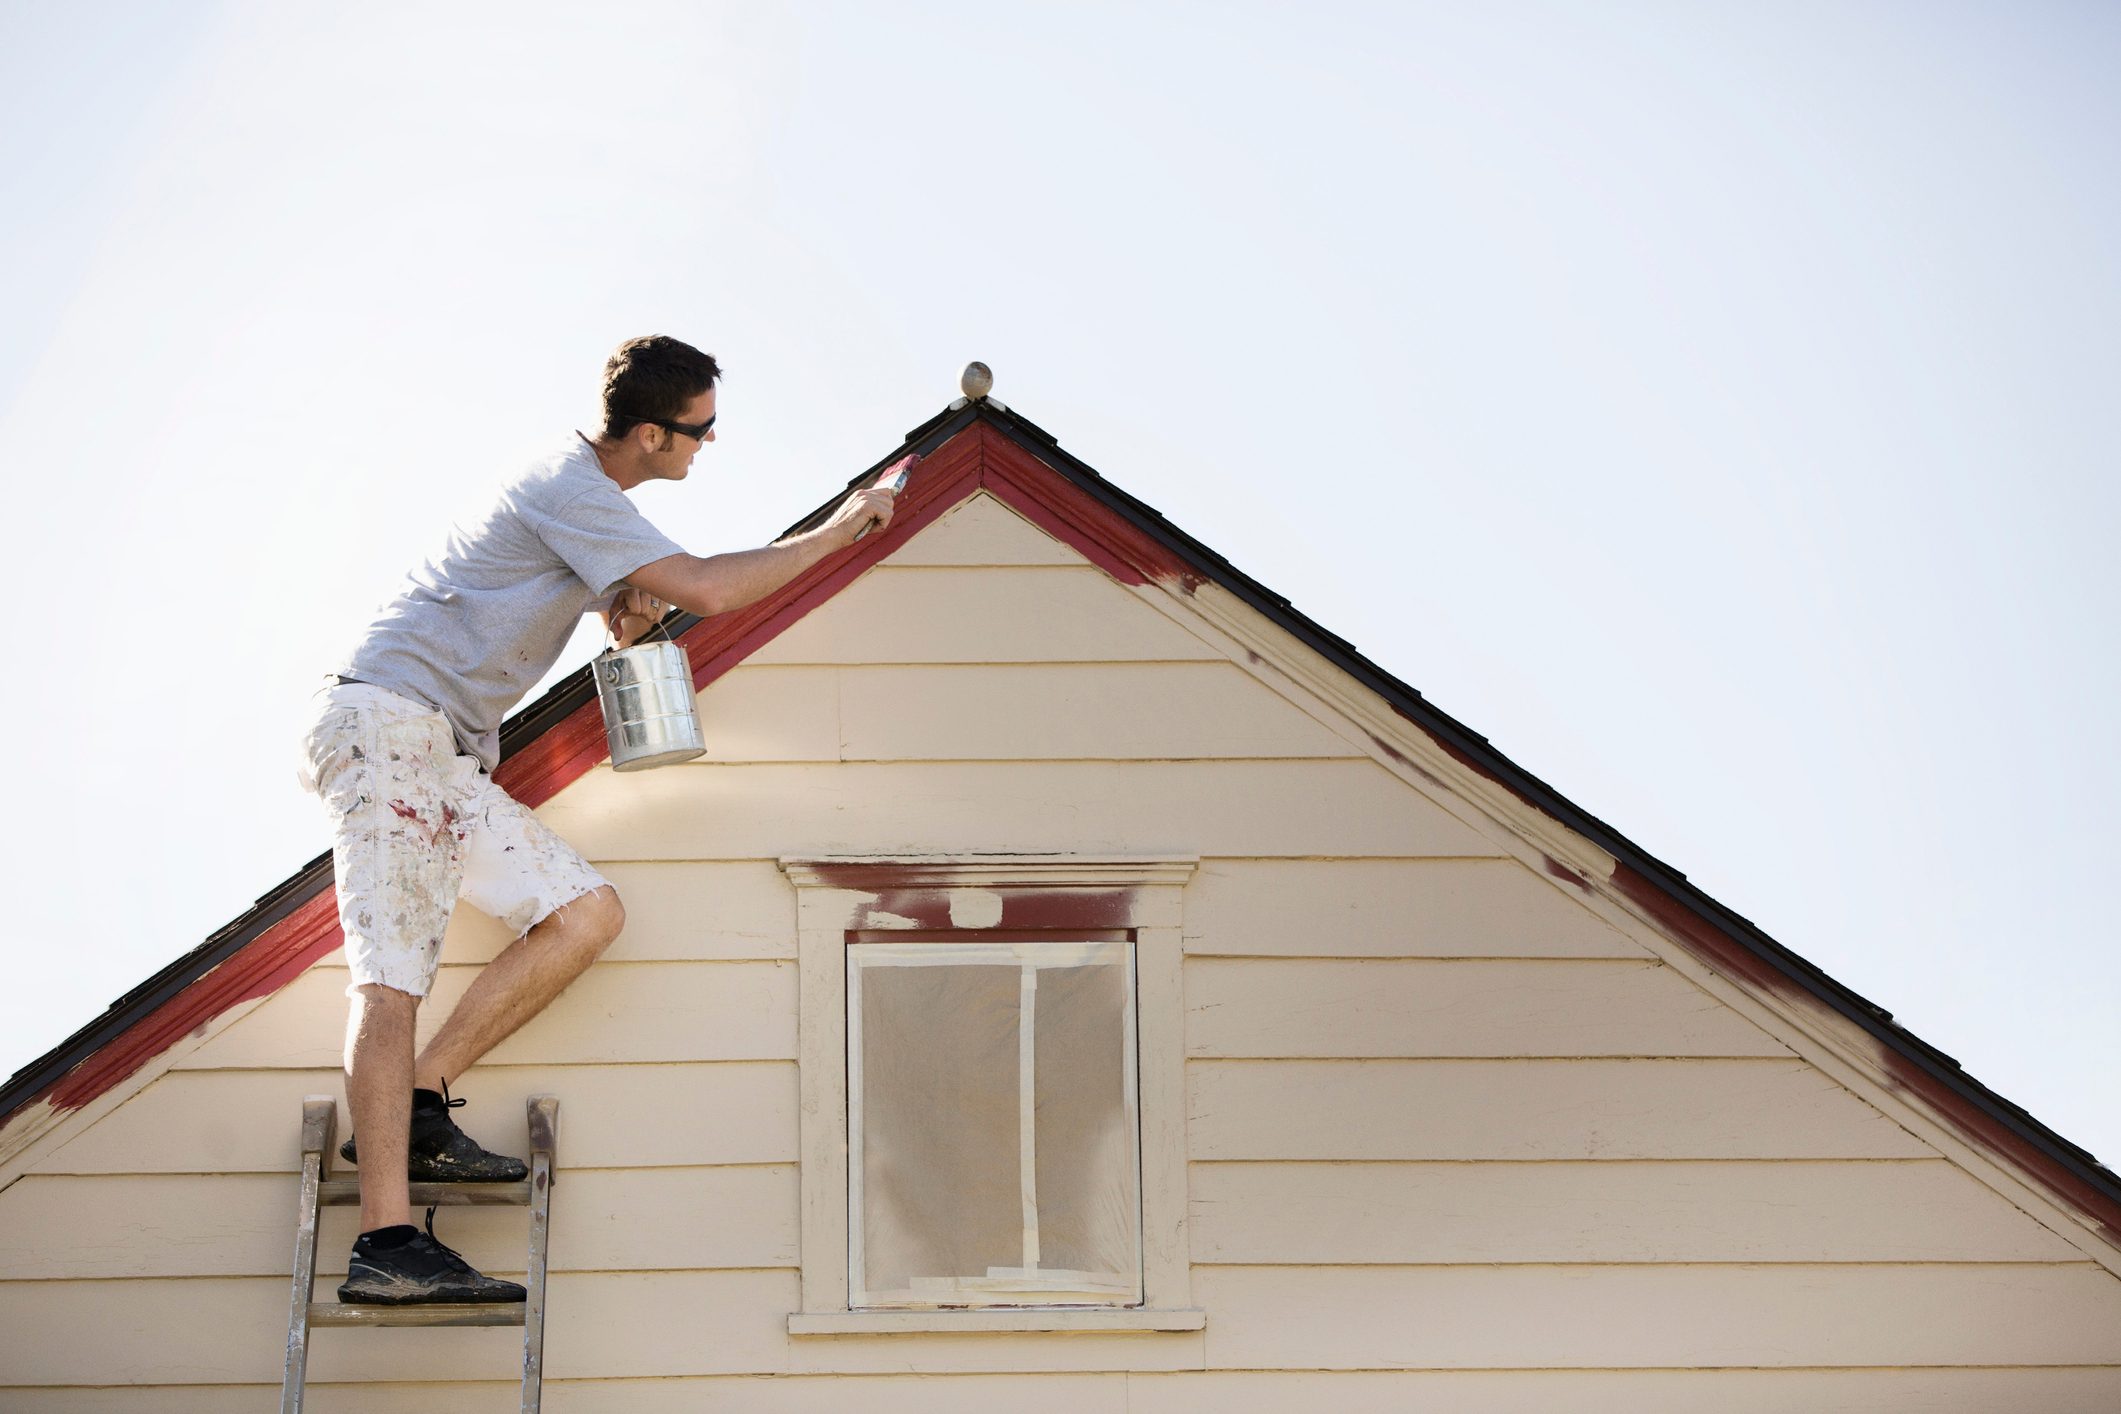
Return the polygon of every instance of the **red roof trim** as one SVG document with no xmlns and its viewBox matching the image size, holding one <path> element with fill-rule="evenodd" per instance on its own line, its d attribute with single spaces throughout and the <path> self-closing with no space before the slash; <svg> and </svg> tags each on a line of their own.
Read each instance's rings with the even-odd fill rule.
<svg viewBox="0 0 2121 1414">
<path fill-rule="evenodd" d="M 1088 495 L 1021 445 L 982 426 L 978 428 L 983 443 L 984 469 L 981 486 L 1013 509 L 1123 583 L 1134 586 L 1155 582 L 1188 594 L 1208 577 L 1196 566 L 1102 502 Z"/>
<path fill-rule="evenodd" d="M 342 944 L 333 893 L 327 889 L 314 895 L 218 967 L 204 975 L 124 1031 L 55 1083 L 44 1098 L 57 1112 L 83 1107 L 118 1085 L 188 1035 L 201 1033 L 212 1020 L 240 1004 L 275 992 L 318 959 Z"/>
</svg>

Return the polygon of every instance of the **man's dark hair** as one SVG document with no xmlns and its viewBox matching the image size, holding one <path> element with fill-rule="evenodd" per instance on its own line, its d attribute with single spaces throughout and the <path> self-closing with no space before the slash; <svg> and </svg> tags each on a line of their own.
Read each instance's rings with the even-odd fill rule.
<svg viewBox="0 0 2121 1414">
<path fill-rule="evenodd" d="M 641 422 L 678 420 L 688 403 L 715 385 L 722 371 L 714 358 L 670 336 L 660 335 L 633 338 L 620 345 L 606 363 L 603 382 L 604 438 L 620 438 Z"/>
</svg>

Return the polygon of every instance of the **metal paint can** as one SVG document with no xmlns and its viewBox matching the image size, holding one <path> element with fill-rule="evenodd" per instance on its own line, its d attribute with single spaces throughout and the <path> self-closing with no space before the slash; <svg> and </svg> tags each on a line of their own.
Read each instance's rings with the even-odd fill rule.
<svg viewBox="0 0 2121 1414">
<path fill-rule="evenodd" d="M 675 642 L 660 641 L 607 652 L 592 661 L 613 769 L 622 773 L 693 760 L 706 752 L 689 663 L 685 650 Z"/>
</svg>

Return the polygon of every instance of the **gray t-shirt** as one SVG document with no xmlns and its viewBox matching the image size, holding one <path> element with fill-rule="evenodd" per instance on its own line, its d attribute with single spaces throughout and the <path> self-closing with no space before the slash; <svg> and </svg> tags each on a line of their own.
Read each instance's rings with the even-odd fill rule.
<svg viewBox="0 0 2121 1414">
<path fill-rule="evenodd" d="M 450 722 L 461 748 L 491 770 L 499 760 L 498 729 L 504 717 L 557 660 L 582 615 L 609 597 L 615 585 L 643 566 L 682 550 L 650 524 L 601 468 L 592 447 L 578 436 L 572 448 L 539 461 L 507 484 L 484 517 L 455 526 L 442 553 L 415 569 L 334 673 L 373 684 L 439 709 Z"/>
</svg>

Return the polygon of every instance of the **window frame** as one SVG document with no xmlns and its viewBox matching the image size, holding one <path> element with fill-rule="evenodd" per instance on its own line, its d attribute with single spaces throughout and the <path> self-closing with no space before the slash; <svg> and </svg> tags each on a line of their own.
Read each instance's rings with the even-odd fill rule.
<svg viewBox="0 0 2121 1414">
<path fill-rule="evenodd" d="M 1204 1328 L 1205 1314 L 1193 1305 L 1187 1226 L 1183 972 L 1183 891 L 1198 862 L 1195 856 L 954 856 L 790 858 L 779 864 L 797 891 L 801 1209 L 799 1309 L 787 1317 L 790 1335 L 992 1331 L 1192 1331 Z M 1141 1306 L 854 1310 L 849 1307 L 851 1250 L 848 1103 L 847 948 L 866 940 L 962 939 L 1035 940 L 1041 936 L 1054 940 L 1127 936 L 1134 948 L 1143 1294 Z"/>
</svg>

